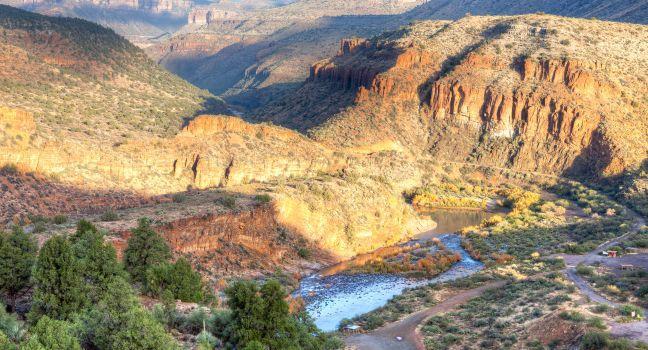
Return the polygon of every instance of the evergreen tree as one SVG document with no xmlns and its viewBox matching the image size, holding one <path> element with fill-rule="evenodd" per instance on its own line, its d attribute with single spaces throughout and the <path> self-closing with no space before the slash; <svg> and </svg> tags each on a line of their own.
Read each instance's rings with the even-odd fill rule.
<svg viewBox="0 0 648 350">
<path fill-rule="evenodd" d="M 256 283 L 251 281 L 238 281 L 226 289 L 226 294 L 228 298 L 228 304 L 232 312 L 231 316 L 232 326 L 231 342 L 238 345 L 240 347 L 244 347 L 252 341 L 260 341 L 263 337 L 263 330 L 265 328 L 263 317 L 263 301 L 260 296 L 258 287 Z"/>
<path fill-rule="evenodd" d="M 113 246 L 104 241 L 103 234 L 96 229 L 92 224 L 82 219 L 77 226 L 77 232 L 70 239 L 73 243 L 74 252 L 82 267 L 83 277 L 87 287 L 89 297 L 92 302 L 97 302 L 102 293 L 106 292 L 107 284 L 114 276 L 125 276 L 121 264 L 118 262 L 116 252 Z"/>
<path fill-rule="evenodd" d="M 71 324 L 65 321 L 56 320 L 52 319 L 47 316 L 42 316 L 35 326 L 30 331 L 29 339 L 19 347 L 23 350 L 82 350 L 78 340 L 73 334 Z"/>
<path fill-rule="evenodd" d="M 31 316 L 36 318 L 42 315 L 47 315 L 55 319 L 64 320 L 79 312 L 88 303 L 80 262 L 76 257 L 69 241 L 65 237 L 57 236 L 48 240 L 42 248 L 34 269 L 34 278 L 36 285 L 36 290 L 33 297 Z"/>
<path fill-rule="evenodd" d="M 115 277 L 108 283 L 106 292 L 102 299 L 82 317 L 82 328 L 83 338 L 86 343 L 90 344 L 90 348 L 95 348 L 105 350 L 175 350 L 179 349 L 178 345 L 159 322 L 157 322 L 149 312 L 142 308 L 131 287 L 123 278 Z"/>
<path fill-rule="evenodd" d="M 147 272 L 146 288 L 149 293 L 156 296 L 161 296 L 164 291 L 170 291 L 174 299 L 178 299 L 189 302 L 199 302 L 203 300 L 203 284 L 200 274 L 192 269 L 192 267 L 186 259 L 180 258 L 174 263 L 166 263 L 152 267 Z"/>
<path fill-rule="evenodd" d="M 130 274 L 135 282 L 146 283 L 146 273 L 148 269 L 166 262 L 171 258 L 171 253 L 169 248 L 165 241 L 151 228 L 149 220 L 144 218 L 140 220 L 137 228 L 133 230 L 132 235 L 128 241 L 128 245 L 124 253 L 124 262 L 127 270 Z"/>
<path fill-rule="evenodd" d="M 31 281 L 31 274 L 34 263 L 36 259 L 37 247 L 36 243 L 19 227 L 15 227 L 11 234 L 0 233 L 0 291 L 8 296 L 11 301 L 11 309 L 14 310 L 14 302 L 16 294 L 29 285 Z"/>
<path fill-rule="evenodd" d="M 278 281 L 274 280 L 267 280 L 261 288 L 260 293 L 263 300 L 263 339 L 263 343 L 269 345 L 269 349 L 287 349 L 293 346 L 295 341 L 291 333 L 294 333 L 294 324 L 291 320 L 288 303 L 285 301 L 286 295 Z"/>
<path fill-rule="evenodd" d="M 243 349 L 297 350 L 320 350 L 339 349 L 342 345 L 338 339 L 323 333 L 317 328 L 306 314 L 292 315 L 289 311 L 289 307 L 285 299 L 287 294 L 276 280 L 269 280 L 259 289 L 254 282 L 237 282 L 227 289 L 228 303 L 232 311 L 231 322 L 232 331 L 227 333 L 230 337 L 229 342 Z M 214 324 L 216 332 L 219 328 Z"/>
</svg>

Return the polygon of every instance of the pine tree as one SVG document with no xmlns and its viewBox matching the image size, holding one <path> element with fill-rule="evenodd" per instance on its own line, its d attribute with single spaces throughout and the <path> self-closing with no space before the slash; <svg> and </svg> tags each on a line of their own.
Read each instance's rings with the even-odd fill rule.
<svg viewBox="0 0 648 350">
<path fill-rule="evenodd" d="M 263 321 L 263 301 L 259 295 L 259 290 L 257 284 L 251 281 L 238 281 L 225 290 L 228 298 L 228 304 L 232 312 L 231 316 L 233 329 L 231 342 L 242 348 L 252 341 L 260 341 L 263 337 L 264 322 Z"/>
<path fill-rule="evenodd" d="M 35 261 L 36 261 L 37 245 L 21 228 L 15 227 L 11 234 L 0 233 L 0 291 L 8 296 L 12 303 L 11 306 L 12 311 L 14 308 L 15 295 L 25 288 L 30 285 L 32 269 Z"/>
<path fill-rule="evenodd" d="M 164 239 L 155 232 L 151 227 L 148 219 L 141 219 L 137 228 L 133 230 L 132 235 L 128 241 L 128 245 L 124 253 L 124 262 L 127 270 L 130 274 L 134 281 L 144 283 L 146 282 L 146 273 L 149 268 L 165 263 L 171 258 L 171 253 L 169 248 Z"/>
<path fill-rule="evenodd" d="M 107 290 L 102 299 L 87 312 L 82 318 L 82 331 L 84 338 L 93 348 L 111 350 L 175 350 L 180 348 L 170 335 L 166 333 L 163 326 L 153 318 L 153 316 L 140 305 L 130 285 L 122 277 L 116 277 L 107 285 Z"/>
<path fill-rule="evenodd" d="M 65 237 L 57 236 L 47 241 L 42 248 L 34 269 L 34 277 L 36 288 L 33 298 L 33 304 L 31 312 L 31 317 L 38 317 L 42 315 L 46 315 L 52 318 L 62 320 L 68 319 L 74 314 L 79 312 L 88 302 L 81 264 L 75 255 L 70 243 Z"/>
<path fill-rule="evenodd" d="M 171 292 L 174 298 L 189 302 L 199 302 L 203 300 L 203 284 L 200 274 L 192 269 L 192 267 L 186 259 L 180 258 L 174 263 L 166 263 L 150 268 L 147 272 L 146 290 L 154 296 L 161 296 L 165 290 Z"/>
<path fill-rule="evenodd" d="M 104 241 L 103 234 L 96 229 L 92 224 L 82 219 L 77 226 L 77 232 L 69 238 L 73 243 L 73 248 L 76 256 L 79 260 L 82 267 L 83 277 L 88 289 L 89 297 L 92 302 L 96 302 L 107 287 L 108 282 L 115 276 L 124 276 L 123 268 L 117 259 L 116 251 L 113 246 Z"/>
</svg>

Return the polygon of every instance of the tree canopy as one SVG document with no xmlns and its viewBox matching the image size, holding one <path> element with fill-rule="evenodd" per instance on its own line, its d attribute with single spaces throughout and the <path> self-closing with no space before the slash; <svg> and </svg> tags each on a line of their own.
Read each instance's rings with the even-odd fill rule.
<svg viewBox="0 0 648 350">
<path fill-rule="evenodd" d="M 55 236 L 47 241 L 43 246 L 34 269 L 34 278 L 36 285 L 36 290 L 33 297 L 32 317 L 46 315 L 54 319 L 64 320 L 79 312 L 87 305 L 88 300 L 83 277 L 82 265 L 75 255 L 72 245 L 65 237 Z"/>
<path fill-rule="evenodd" d="M 32 269 L 36 260 L 37 248 L 36 244 L 20 227 L 15 227 L 10 234 L 4 233 L 0 233 L 0 292 L 4 293 L 11 297 L 25 288 L 30 285 Z"/>
<path fill-rule="evenodd" d="M 47 316 L 43 316 L 38 321 L 35 326 L 30 329 L 30 334 L 28 340 L 21 345 L 19 349 L 28 350 L 82 350 L 79 341 L 73 333 L 71 324 L 65 321 L 56 320 L 52 319 Z"/>
<path fill-rule="evenodd" d="M 165 240 L 151 228 L 149 219 L 141 219 L 137 228 L 133 230 L 132 235 L 128 240 L 128 245 L 124 253 L 124 263 L 133 280 L 137 282 L 145 283 L 147 270 L 152 267 L 165 263 L 171 258 L 171 252 Z"/>
<path fill-rule="evenodd" d="M 202 279 L 199 273 L 193 270 L 187 259 L 181 258 L 174 263 L 165 263 L 152 267 L 147 271 L 146 288 L 149 293 L 155 296 L 161 296 L 165 290 L 171 292 L 174 299 L 178 299 L 189 302 L 198 302 L 203 301 L 203 286 Z"/>
</svg>

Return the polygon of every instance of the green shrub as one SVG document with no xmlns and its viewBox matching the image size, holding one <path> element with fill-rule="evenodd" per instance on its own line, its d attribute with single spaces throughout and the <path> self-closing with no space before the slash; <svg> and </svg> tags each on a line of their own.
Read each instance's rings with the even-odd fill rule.
<svg viewBox="0 0 648 350">
<path fill-rule="evenodd" d="M 30 313 L 31 318 L 36 319 L 40 316 L 46 315 L 52 318 L 61 320 L 70 319 L 89 303 L 86 291 L 87 286 L 83 278 L 83 267 L 81 262 L 76 258 L 74 249 L 71 244 L 65 237 L 55 236 L 47 241 L 42 247 L 33 271 L 33 276 L 36 287 L 33 298 L 33 303 Z"/>
<path fill-rule="evenodd" d="M 19 322 L 15 314 L 10 314 L 6 312 L 5 305 L 0 301 L 0 334 L 5 335 L 8 339 L 12 341 L 17 342 L 21 340 L 24 332 L 21 322 Z"/>
<path fill-rule="evenodd" d="M 598 317 L 591 317 L 587 322 L 588 326 L 600 329 L 604 329 L 607 327 L 606 326 L 602 318 Z"/>
<path fill-rule="evenodd" d="M 103 298 L 89 308 L 81 318 L 80 323 L 80 332 L 85 343 L 92 349 L 148 350 L 180 350 L 179 346 L 171 336 L 167 334 L 163 326 L 148 312 L 140 304 L 130 285 L 123 279 L 118 277 L 113 279 L 109 284 Z"/>
<path fill-rule="evenodd" d="M 18 167 L 14 164 L 6 164 L 0 168 L 0 174 L 11 175 L 17 175 L 19 172 Z"/>
<path fill-rule="evenodd" d="M 600 303 L 595 306 L 592 309 L 593 312 L 601 314 L 601 313 L 605 313 L 609 312 L 611 308 L 609 305 Z"/>
<path fill-rule="evenodd" d="M 182 203 L 186 201 L 187 200 L 187 196 L 185 194 L 181 193 L 177 193 L 172 196 L 172 201 L 175 203 Z"/>
<path fill-rule="evenodd" d="M 304 247 L 299 247 L 301 248 L 298 248 L 297 252 L 300 257 L 304 259 L 309 259 L 311 256 L 311 252 L 308 248 Z"/>
<path fill-rule="evenodd" d="M 606 348 L 610 342 L 609 334 L 600 332 L 589 332 L 584 335 L 581 342 L 581 350 L 601 350 Z"/>
<path fill-rule="evenodd" d="M 146 273 L 149 268 L 165 263 L 171 258 L 171 252 L 165 240 L 154 231 L 150 225 L 150 220 L 145 219 L 140 219 L 138 227 L 133 230 L 132 235 L 128 240 L 128 245 L 124 252 L 124 263 L 127 270 L 135 281 L 144 283 L 146 280 Z"/>
<path fill-rule="evenodd" d="M 634 313 L 635 317 L 639 318 L 643 318 L 644 317 L 644 313 L 643 309 L 635 305 L 629 304 L 625 304 L 619 307 L 619 313 L 623 316 L 630 316 Z"/>
<path fill-rule="evenodd" d="M 217 202 L 225 207 L 230 209 L 234 209 L 236 206 L 236 198 L 232 196 L 224 196 L 226 197 L 219 198 L 217 201 Z"/>
<path fill-rule="evenodd" d="M 186 259 L 180 258 L 174 263 L 164 263 L 152 266 L 146 271 L 146 282 L 145 284 L 147 292 L 155 296 L 161 296 L 163 292 L 168 291 L 172 293 L 174 299 L 178 299 L 188 302 L 199 302 L 203 300 L 203 290 L 204 288 L 200 274 L 194 270 Z"/>
<path fill-rule="evenodd" d="M 37 248 L 36 242 L 19 227 L 15 227 L 10 234 L 0 232 L 0 292 L 13 299 L 17 293 L 29 286 L 31 282 L 32 268 L 36 260 Z"/>
<path fill-rule="evenodd" d="M 594 268 L 590 266 L 586 266 L 582 264 L 578 264 L 576 268 L 576 272 L 580 275 L 587 276 L 592 276 L 594 273 Z"/>
<path fill-rule="evenodd" d="M 268 194 L 259 194 L 261 195 L 256 195 L 255 198 L 256 201 L 262 203 L 269 203 L 272 199 L 272 197 Z"/>
<path fill-rule="evenodd" d="M 559 317 L 565 320 L 580 323 L 578 322 L 582 322 L 586 319 L 585 318 L 582 314 L 576 311 L 564 311 L 559 314 Z"/>
<path fill-rule="evenodd" d="M 33 233 L 38 234 L 38 233 L 42 233 L 46 231 L 46 226 L 44 222 L 37 222 L 35 223 L 34 224 Z"/>
<path fill-rule="evenodd" d="M 200 333 L 203 329 L 203 325 L 209 324 L 210 317 L 205 308 L 199 307 L 191 312 L 188 316 L 183 319 L 179 329 L 184 333 L 194 334 L 195 335 Z"/>
<path fill-rule="evenodd" d="M 79 341 L 75 336 L 73 332 L 72 325 L 68 322 L 50 319 L 48 316 L 42 316 L 35 326 L 30 329 L 30 334 L 28 340 L 19 347 L 24 350 L 40 350 L 44 349 L 53 350 L 82 350 Z"/>
<path fill-rule="evenodd" d="M 648 248 L 648 239 L 638 239 L 631 242 L 630 243 L 631 246 L 641 248 Z"/>
<path fill-rule="evenodd" d="M 609 344 L 608 346 L 608 350 L 625 350 L 640 349 L 644 349 L 648 348 L 644 343 L 644 345 L 640 347 L 640 346 L 635 347 L 631 342 L 630 340 L 624 338 L 620 338 L 618 339 L 611 339 Z"/>
<path fill-rule="evenodd" d="M 64 215 L 57 215 L 55 216 L 54 216 L 52 221 L 56 224 L 59 225 L 64 224 L 68 221 L 68 217 Z"/>
<path fill-rule="evenodd" d="M 115 212 L 111 210 L 108 211 L 101 215 L 101 221 L 107 222 L 116 221 L 118 218 L 118 214 Z"/>
<path fill-rule="evenodd" d="M 195 349 L 200 350 L 211 350 L 215 349 L 218 343 L 218 341 L 216 337 L 207 331 L 203 330 L 196 338 L 197 348 Z"/>
<path fill-rule="evenodd" d="M 378 316 L 376 315 L 370 315 L 366 320 L 366 329 L 371 330 L 375 329 L 382 326 L 384 324 L 384 320 Z"/>
</svg>

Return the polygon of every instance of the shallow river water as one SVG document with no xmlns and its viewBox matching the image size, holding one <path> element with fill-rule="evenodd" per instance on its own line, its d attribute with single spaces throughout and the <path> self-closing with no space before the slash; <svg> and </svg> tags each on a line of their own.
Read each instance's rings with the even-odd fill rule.
<svg viewBox="0 0 648 350">
<path fill-rule="evenodd" d="M 427 279 L 412 279 L 397 275 L 383 274 L 357 274 L 353 275 L 339 274 L 324 276 L 317 274 L 304 278 L 295 294 L 301 295 L 306 304 L 306 310 L 311 316 L 318 327 L 325 331 L 335 331 L 341 320 L 365 313 L 385 305 L 389 299 L 401 293 L 406 289 L 433 283 L 451 280 L 467 276 L 483 269 L 483 264 L 473 259 L 460 247 L 460 237 L 454 234 L 435 234 L 446 246 L 450 250 L 459 252 L 461 256 L 461 261 L 452 266 L 449 270 L 433 278 Z"/>
</svg>

